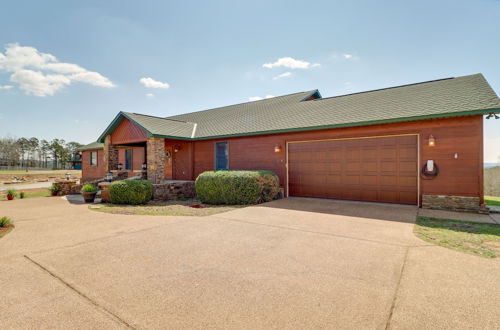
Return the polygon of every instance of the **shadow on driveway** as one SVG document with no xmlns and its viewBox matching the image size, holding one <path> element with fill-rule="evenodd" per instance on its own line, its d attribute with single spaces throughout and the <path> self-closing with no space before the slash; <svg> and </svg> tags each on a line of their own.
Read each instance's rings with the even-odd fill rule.
<svg viewBox="0 0 500 330">
<path fill-rule="evenodd" d="M 282 209 L 307 212 L 346 216 L 352 217 L 392 221 L 410 223 L 414 223 L 418 209 L 416 206 L 391 204 L 346 201 L 325 199 L 294 197 L 291 197 L 279 200 L 259 205 L 259 206 Z"/>
</svg>

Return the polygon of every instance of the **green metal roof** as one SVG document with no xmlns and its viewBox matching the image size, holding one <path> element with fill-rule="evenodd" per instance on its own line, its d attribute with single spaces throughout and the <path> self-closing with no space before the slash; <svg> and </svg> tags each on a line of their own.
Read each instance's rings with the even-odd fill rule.
<svg viewBox="0 0 500 330">
<path fill-rule="evenodd" d="M 220 137 L 264 134 L 339 127 L 360 126 L 374 124 L 489 113 L 500 111 L 500 100 L 481 74 L 445 79 L 327 98 L 321 98 L 317 90 L 298 93 L 202 111 L 172 116 L 166 118 L 127 113 L 120 113 L 115 120 L 119 122 L 125 117 L 133 121 L 144 129 L 151 136 L 159 136 L 183 139 L 206 139 Z M 105 135 L 111 133 L 112 123 L 98 141 L 103 141 Z M 317 99 L 308 100 L 312 96 Z"/>
<path fill-rule="evenodd" d="M 92 143 L 85 145 L 79 148 L 77 148 L 77 151 L 92 150 L 103 149 L 104 144 L 99 142 L 92 142 Z"/>
</svg>

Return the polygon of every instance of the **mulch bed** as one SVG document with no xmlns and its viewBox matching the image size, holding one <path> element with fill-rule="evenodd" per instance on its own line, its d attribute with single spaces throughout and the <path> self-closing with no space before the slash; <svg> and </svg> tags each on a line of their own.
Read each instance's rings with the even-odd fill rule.
<svg viewBox="0 0 500 330">
<path fill-rule="evenodd" d="M 10 224 L 3 227 L 0 227 L 0 238 L 5 235 L 14 228 L 14 225 Z"/>
</svg>

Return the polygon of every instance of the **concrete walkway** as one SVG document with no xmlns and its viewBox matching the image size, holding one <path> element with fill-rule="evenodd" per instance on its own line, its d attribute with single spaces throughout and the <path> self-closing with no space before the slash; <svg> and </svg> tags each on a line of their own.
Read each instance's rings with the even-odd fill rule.
<svg viewBox="0 0 500 330">
<path fill-rule="evenodd" d="M 459 253 L 421 241 L 412 234 L 417 209 L 413 207 L 379 205 L 292 198 L 206 217 L 159 217 L 111 215 L 88 210 L 87 206 L 55 197 L 0 202 L 0 214 L 12 217 L 17 228 L 0 240 L 0 259 L 2 310 L 0 329 L 32 329 L 108 329 L 121 328 L 144 329 L 292 329 L 315 328 L 375 329 L 498 329 L 498 307 L 500 303 L 500 262 Z"/>
</svg>

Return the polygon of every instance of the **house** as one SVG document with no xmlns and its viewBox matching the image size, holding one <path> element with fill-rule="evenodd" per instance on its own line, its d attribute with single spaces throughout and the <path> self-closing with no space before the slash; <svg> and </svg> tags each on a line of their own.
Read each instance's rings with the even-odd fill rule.
<svg viewBox="0 0 500 330">
<path fill-rule="evenodd" d="M 157 117 L 134 113 L 120 112 L 97 140 L 83 148 L 83 180 L 103 177 L 108 171 L 121 169 L 134 176 L 146 166 L 148 180 L 159 184 L 165 180 L 194 180 L 201 173 L 208 170 L 234 170 L 257 169 L 271 170 L 277 174 L 287 196 L 297 196 L 433 206 L 438 207 L 444 198 L 458 208 L 466 204 L 477 206 L 483 202 L 483 115 L 500 112 L 500 100 L 481 74 L 475 74 L 345 95 L 323 98 L 318 89 L 261 100 L 168 117 Z"/>
</svg>

